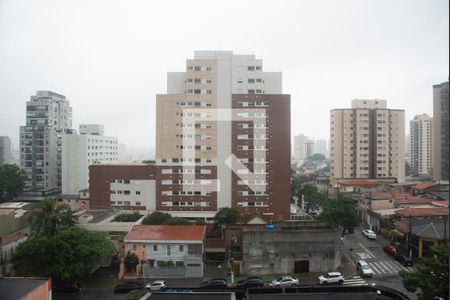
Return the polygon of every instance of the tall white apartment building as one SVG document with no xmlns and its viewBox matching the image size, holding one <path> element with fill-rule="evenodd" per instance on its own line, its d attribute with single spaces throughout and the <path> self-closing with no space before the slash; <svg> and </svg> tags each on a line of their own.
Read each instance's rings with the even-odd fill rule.
<svg viewBox="0 0 450 300">
<path fill-rule="evenodd" d="M 306 157 L 306 152 L 305 145 L 309 140 L 309 139 L 306 135 L 302 134 L 297 134 L 299 135 L 294 136 L 294 154 L 293 152 L 294 158 L 298 164 L 304 161 Z"/>
<path fill-rule="evenodd" d="M 409 140 L 410 144 L 409 148 L 410 152 L 409 154 L 410 164 L 411 170 L 414 175 L 430 175 L 432 170 L 432 118 L 425 114 L 414 116 L 414 118 L 410 122 L 410 131 Z"/>
<path fill-rule="evenodd" d="M 394 109 L 387 109 L 386 100 L 362 100 L 354 99 L 350 109 L 331 109 L 330 141 L 331 177 L 335 179 L 346 178 L 396 178 L 398 182 L 404 182 L 405 172 L 404 156 L 405 140 L 404 110 Z"/>
<path fill-rule="evenodd" d="M 327 151 L 327 142 L 326 140 L 318 139 L 315 142 L 315 153 L 318 153 L 324 155 L 326 157 L 328 156 Z"/>
<path fill-rule="evenodd" d="M 167 77 L 167 94 L 157 95 L 156 150 L 156 173 L 157 209 L 181 216 L 195 215 L 211 217 L 222 207 L 235 207 L 247 212 L 257 212 L 279 219 L 289 218 L 289 176 L 288 172 L 290 161 L 290 114 L 289 110 L 290 100 L 289 95 L 280 95 L 282 91 L 282 74 L 278 72 L 264 72 L 262 60 L 256 59 L 254 55 L 236 55 L 229 51 L 195 51 L 194 58 L 186 60 L 186 68 L 184 72 L 168 72 Z M 253 171 L 259 173 L 257 183 L 263 185 L 267 183 L 267 191 L 271 188 L 270 180 L 282 182 L 273 193 L 242 190 L 249 180 L 239 180 L 226 163 L 232 154 Z M 257 109 L 266 111 L 260 115 L 271 125 L 257 128 L 252 121 L 238 123 L 233 120 L 231 109 Z M 283 170 L 274 170 L 270 173 L 263 173 L 263 166 L 272 167 L 272 163 L 283 166 Z M 216 180 L 220 181 L 220 187 L 216 190 L 208 191 L 206 185 L 213 186 Z M 270 161 L 260 157 L 254 157 L 253 153 L 263 154 L 263 150 L 265 156 L 272 157 Z M 190 156 L 186 156 L 185 149 L 192 149 Z M 193 115 L 198 115 L 202 119 L 192 120 Z M 190 180 L 186 180 L 186 172 L 192 175 Z M 194 182 L 198 187 L 185 187 Z M 279 193 L 285 190 L 286 196 Z"/>
<path fill-rule="evenodd" d="M 26 104 L 26 125 L 20 127 L 20 161 L 21 167 L 25 170 L 27 177 L 26 184 L 22 198 L 30 200 L 39 200 L 47 196 L 61 193 L 62 178 L 61 173 L 61 157 L 62 135 L 67 132 L 71 131 L 72 123 L 72 109 L 69 102 L 65 96 L 49 91 L 37 91 L 36 96 L 31 96 L 30 100 Z"/>
<path fill-rule="evenodd" d="M 104 136 L 104 129 L 103 125 L 93 124 L 83 124 L 79 126 L 79 134 L 65 134 L 62 138 L 62 193 L 74 195 L 80 191 L 89 187 L 89 165 L 97 164 L 112 163 L 118 161 L 118 141 L 116 137 L 110 137 Z"/>
<path fill-rule="evenodd" d="M 11 164 L 13 161 L 12 153 L 11 142 L 10 138 L 7 136 L 0 136 L 0 166 L 4 165 L 5 164 Z"/>
</svg>

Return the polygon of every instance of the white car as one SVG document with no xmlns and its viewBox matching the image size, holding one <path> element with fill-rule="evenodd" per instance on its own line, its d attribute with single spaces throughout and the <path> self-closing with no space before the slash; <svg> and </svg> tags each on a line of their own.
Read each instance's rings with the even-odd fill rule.
<svg viewBox="0 0 450 300">
<path fill-rule="evenodd" d="M 341 284 L 344 283 L 344 277 L 338 272 L 330 272 L 326 274 L 319 277 L 318 279 L 318 283 L 321 285 L 332 283 L 337 283 Z"/>
<path fill-rule="evenodd" d="M 148 289 L 152 291 L 158 291 L 162 289 L 167 287 L 165 281 L 161 280 L 157 280 L 152 283 L 148 283 L 146 286 L 146 289 Z"/>
<path fill-rule="evenodd" d="M 283 276 L 283 277 L 276 279 L 275 279 L 269 283 L 269 286 L 272 287 L 293 287 L 299 284 L 299 279 L 294 277 L 288 276 Z"/>
<path fill-rule="evenodd" d="M 373 271 L 371 267 L 369 266 L 367 262 L 363 260 L 359 260 L 356 265 L 357 267 L 358 272 L 362 275 L 360 276 L 372 277 L 373 275 Z"/>
<path fill-rule="evenodd" d="M 376 235 L 375 232 L 374 232 L 371 230 L 362 230 L 362 234 L 366 237 L 370 239 L 374 240 L 376 239 Z"/>
</svg>

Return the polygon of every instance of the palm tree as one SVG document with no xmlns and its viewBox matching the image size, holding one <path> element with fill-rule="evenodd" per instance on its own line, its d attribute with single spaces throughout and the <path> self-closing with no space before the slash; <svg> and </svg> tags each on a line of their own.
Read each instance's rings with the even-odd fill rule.
<svg viewBox="0 0 450 300">
<path fill-rule="evenodd" d="M 38 235 L 39 234 L 50 236 L 56 233 L 59 229 L 74 226 L 76 218 L 73 214 L 73 212 L 68 205 L 57 206 L 56 202 L 54 198 L 47 197 L 40 202 L 38 208 L 32 212 L 29 220 L 32 230 L 32 234 Z"/>
</svg>

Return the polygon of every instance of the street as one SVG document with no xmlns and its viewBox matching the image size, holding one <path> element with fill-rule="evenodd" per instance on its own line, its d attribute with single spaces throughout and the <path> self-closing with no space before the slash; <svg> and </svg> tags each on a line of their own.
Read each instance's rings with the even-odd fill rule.
<svg viewBox="0 0 450 300">
<path fill-rule="evenodd" d="M 383 246 L 389 242 L 381 236 L 377 236 L 377 240 L 371 240 L 362 235 L 361 230 L 355 227 L 355 233 L 345 235 L 343 242 L 343 253 L 349 257 L 355 264 L 359 260 L 363 260 L 367 262 L 374 272 L 373 278 L 366 278 L 369 284 L 381 285 L 393 288 L 402 292 L 407 295 L 413 300 L 417 299 L 417 297 L 414 293 L 407 292 L 403 286 L 401 276 L 399 275 L 399 271 L 403 270 L 407 272 L 415 272 L 415 267 L 405 267 L 396 261 L 394 258 L 383 251 Z"/>
</svg>

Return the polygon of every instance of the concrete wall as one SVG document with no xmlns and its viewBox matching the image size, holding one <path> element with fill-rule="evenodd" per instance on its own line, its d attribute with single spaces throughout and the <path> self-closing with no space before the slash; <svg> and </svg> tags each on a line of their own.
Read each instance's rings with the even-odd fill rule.
<svg viewBox="0 0 450 300">
<path fill-rule="evenodd" d="M 312 228 L 314 227 L 300 230 L 258 231 L 243 231 L 243 261 L 242 266 L 243 273 L 248 275 L 279 274 L 290 274 L 294 273 L 294 269 L 295 261 L 309 261 L 309 272 L 323 272 L 335 270 L 341 264 L 341 259 L 340 238 L 343 231 L 339 228 Z M 320 239 L 316 238 L 320 235 Z"/>
</svg>

